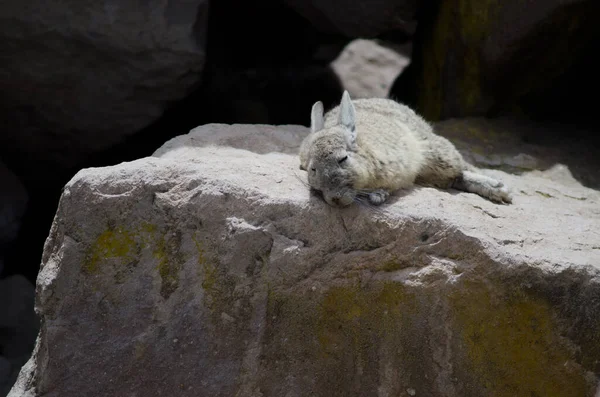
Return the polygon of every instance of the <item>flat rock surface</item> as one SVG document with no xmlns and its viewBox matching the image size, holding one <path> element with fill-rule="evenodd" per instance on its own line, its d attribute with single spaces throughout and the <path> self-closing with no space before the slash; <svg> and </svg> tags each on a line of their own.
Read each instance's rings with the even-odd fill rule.
<svg viewBox="0 0 600 397">
<path fill-rule="evenodd" d="M 554 176 L 568 171 L 564 168 L 514 175 L 498 170 L 484 171 L 504 181 L 514 192 L 514 205 L 496 205 L 472 194 L 418 187 L 397 193 L 390 203 L 378 208 L 355 207 L 339 210 L 310 195 L 295 153 L 307 129 L 296 126 L 206 125 L 168 142 L 151 157 L 110 167 L 81 170 L 66 186 L 46 245 L 37 285 L 37 310 L 43 320 L 37 346 L 9 396 L 181 395 L 186 396 L 346 396 L 351 395 L 416 396 L 594 396 L 600 370 L 600 193 L 577 183 L 563 183 Z"/>
</svg>

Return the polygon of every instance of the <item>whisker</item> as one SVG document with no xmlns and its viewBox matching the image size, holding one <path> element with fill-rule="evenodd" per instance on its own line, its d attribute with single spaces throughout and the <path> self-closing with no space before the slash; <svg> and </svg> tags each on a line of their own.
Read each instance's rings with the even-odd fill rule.
<svg viewBox="0 0 600 397">
<path fill-rule="evenodd" d="M 353 189 L 356 193 L 360 193 L 366 195 L 370 194 L 371 193 L 376 191 L 378 189 Z"/>
<path fill-rule="evenodd" d="M 310 189 L 310 185 L 295 172 L 293 173 L 296 179 L 302 183 L 305 187 L 309 187 Z"/>
<path fill-rule="evenodd" d="M 354 193 L 353 197 L 353 201 L 360 207 L 368 208 L 368 210 L 377 212 L 382 214 L 383 209 L 378 206 L 371 203 L 369 199 L 369 194 L 377 190 L 378 189 L 357 189 L 351 188 L 352 192 Z M 308 183 L 299 175 L 295 172 L 293 172 L 294 177 L 301 183 L 310 190 L 311 195 L 315 195 L 318 196 L 324 200 L 323 194 L 320 190 L 315 189 Z"/>
</svg>

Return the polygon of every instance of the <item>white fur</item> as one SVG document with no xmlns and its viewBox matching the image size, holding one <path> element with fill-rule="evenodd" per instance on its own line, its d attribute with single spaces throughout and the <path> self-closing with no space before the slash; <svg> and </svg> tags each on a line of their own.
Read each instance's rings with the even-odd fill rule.
<svg viewBox="0 0 600 397">
<path fill-rule="evenodd" d="M 414 132 L 419 129 L 426 134 L 429 127 L 424 121 L 420 123 L 413 120 L 413 128 L 407 123 L 406 110 L 411 110 L 404 106 L 390 100 L 378 99 L 360 99 L 354 100 L 356 131 L 357 155 L 362 165 L 355 183 L 356 189 L 384 189 L 392 191 L 412 185 L 420 170 L 423 160 L 423 149 L 421 141 Z M 336 106 L 325 117 L 324 128 L 330 128 L 337 124 L 340 106 Z"/>
<path fill-rule="evenodd" d="M 311 113 L 311 132 L 302 143 L 299 154 L 301 169 L 308 171 L 310 187 L 323 192 L 326 201 L 332 205 L 349 205 L 360 192 L 378 191 L 369 195 L 369 201 L 377 205 L 386 200 L 390 192 L 416 184 L 445 188 L 453 187 L 480 195 L 496 202 L 511 202 L 510 195 L 502 183 L 492 178 L 476 173 L 474 167 L 466 163 L 451 142 L 433 132 L 432 126 L 408 107 L 389 99 L 377 98 L 352 100 L 345 90 L 340 104 L 324 115 L 321 102 L 314 103 Z M 347 156 L 347 160 L 339 160 Z"/>
</svg>

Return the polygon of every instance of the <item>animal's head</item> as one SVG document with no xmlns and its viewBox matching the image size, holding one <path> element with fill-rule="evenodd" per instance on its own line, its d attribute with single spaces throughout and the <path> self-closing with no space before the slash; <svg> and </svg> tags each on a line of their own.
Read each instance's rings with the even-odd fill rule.
<svg viewBox="0 0 600 397">
<path fill-rule="evenodd" d="M 353 182 L 356 178 L 356 131 L 355 110 L 348 92 L 344 91 L 339 108 L 339 112 L 336 124 L 328 128 L 324 128 L 323 104 L 319 101 L 313 105 L 311 113 L 311 136 L 304 142 L 300 157 L 301 162 L 300 169 L 308 172 L 308 182 L 311 188 L 321 192 L 326 202 L 332 206 L 339 207 L 350 205 L 355 201 L 357 193 L 353 186 Z"/>
</svg>

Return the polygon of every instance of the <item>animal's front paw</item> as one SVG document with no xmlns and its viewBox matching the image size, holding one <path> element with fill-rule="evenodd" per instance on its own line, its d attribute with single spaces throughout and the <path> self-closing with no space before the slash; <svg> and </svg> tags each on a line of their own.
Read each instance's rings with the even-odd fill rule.
<svg viewBox="0 0 600 397">
<path fill-rule="evenodd" d="M 493 181 L 497 183 L 493 183 L 487 190 L 487 195 L 489 199 L 497 203 L 504 204 L 512 204 L 512 196 L 508 188 L 502 182 L 498 181 Z"/>
<path fill-rule="evenodd" d="M 497 199 L 503 203 L 510 204 L 511 204 L 513 199 L 511 194 L 507 188 L 502 184 L 502 186 L 498 188 L 497 187 L 496 193 Z"/>
<path fill-rule="evenodd" d="M 368 198 L 370 203 L 377 206 L 382 204 L 387 200 L 389 196 L 388 192 L 382 189 L 380 189 L 370 193 L 369 194 Z"/>
</svg>

